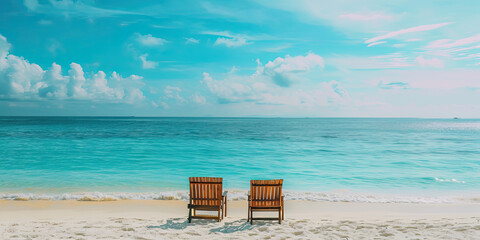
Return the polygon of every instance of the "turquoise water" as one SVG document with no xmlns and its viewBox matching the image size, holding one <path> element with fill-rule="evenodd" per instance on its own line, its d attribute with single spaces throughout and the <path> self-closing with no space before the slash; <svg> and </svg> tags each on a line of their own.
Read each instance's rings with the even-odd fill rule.
<svg viewBox="0 0 480 240">
<path fill-rule="evenodd" d="M 335 118 L 303 119 L 259 118 L 132 118 L 70 117 L 0 117 L 0 193 L 60 194 L 65 193 L 98 192 L 136 193 L 149 192 L 185 191 L 188 187 L 188 176 L 223 176 L 225 188 L 234 189 L 249 189 L 249 179 L 284 178 L 284 189 L 295 191 L 324 192 L 347 191 L 371 193 L 391 193 L 411 195 L 432 194 L 480 194 L 480 120 L 446 119 L 383 119 Z"/>
</svg>

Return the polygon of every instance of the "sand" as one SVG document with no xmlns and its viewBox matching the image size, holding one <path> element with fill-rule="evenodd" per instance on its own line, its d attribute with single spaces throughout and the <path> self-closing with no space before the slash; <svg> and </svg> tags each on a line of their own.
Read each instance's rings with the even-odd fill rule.
<svg viewBox="0 0 480 240">
<path fill-rule="evenodd" d="M 221 223 L 210 220 L 194 220 L 189 224 L 186 219 L 187 215 L 186 202 L 177 200 L 125 200 L 97 202 L 68 200 L 60 201 L 22 201 L 0 200 L 0 239 L 480 239 L 480 203 L 444 204 L 380 203 L 286 201 L 285 221 L 280 225 L 273 221 L 257 221 L 252 225 L 246 222 L 246 201 L 230 201 L 228 215 Z"/>
</svg>

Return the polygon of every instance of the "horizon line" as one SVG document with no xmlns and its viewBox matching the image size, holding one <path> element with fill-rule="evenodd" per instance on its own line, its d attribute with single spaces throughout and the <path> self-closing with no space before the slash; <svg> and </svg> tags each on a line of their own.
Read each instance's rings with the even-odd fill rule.
<svg viewBox="0 0 480 240">
<path fill-rule="evenodd" d="M 125 115 L 121 115 L 115 116 L 111 115 L 107 116 L 96 115 L 0 115 L 0 117 L 56 117 L 63 118 L 61 117 L 95 118 L 148 118 L 264 118 L 269 119 L 273 118 L 290 119 L 296 119 L 303 118 L 301 119 L 310 118 L 314 119 L 325 118 L 329 118 L 360 119 L 358 118 L 367 119 L 459 119 L 480 119 L 480 117 L 476 118 L 474 117 L 472 118 L 450 117 L 391 117 L 340 117 L 326 116 L 322 117 L 294 116 L 236 116 L 145 116 Z"/>
</svg>

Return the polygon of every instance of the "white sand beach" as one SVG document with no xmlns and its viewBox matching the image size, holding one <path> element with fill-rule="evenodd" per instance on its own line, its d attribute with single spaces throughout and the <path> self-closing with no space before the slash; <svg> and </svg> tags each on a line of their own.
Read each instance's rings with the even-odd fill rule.
<svg viewBox="0 0 480 240">
<path fill-rule="evenodd" d="M 37 200 L 31 201 L 0 200 L 0 239 L 7 239 L 380 239 L 480 239 L 480 203 L 444 204 L 380 203 L 286 201 L 285 220 L 281 225 L 273 221 L 257 221 L 252 225 L 246 222 L 247 207 L 245 201 L 229 201 L 228 215 L 221 223 L 210 220 L 194 220 L 189 224 L 186 219 L 187 215 L 186 202 L 177 200 L 124 200 L 99 202 L 95 201 L 78 201 L 74 200 L 54 201 Z"/>
</svg>

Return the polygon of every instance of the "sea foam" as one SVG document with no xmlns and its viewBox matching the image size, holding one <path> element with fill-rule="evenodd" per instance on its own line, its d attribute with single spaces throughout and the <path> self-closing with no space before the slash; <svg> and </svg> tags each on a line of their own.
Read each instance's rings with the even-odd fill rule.
<svg viewBox="0 0 480 240">
<path fill-rule="evenodd" d="M 284 191 L 285 199 L 290 200 L 323 201 L 321 202 L 354 202 L 377 203 L 447 203 L 470 202 L 480 202 L 480 196 L 420 196 L 408 195 L 366 194 L 342 192 L 312 192 Z M 179 200 L 188 201 L 189 195 L 187 191 L 167 191 L 165 192 L 144 192 L 140 193 L 114 192 L 95 192 L 73 193 L 51 194 L 27 193 L 0 193 L 0 199 L 9 200 L 68 200 L 91 201 L 104 201 L 127 200 Z M 228 192 L 228 200 L 247 200 L 247 190 L 234 190 Z"/>
</svg>

